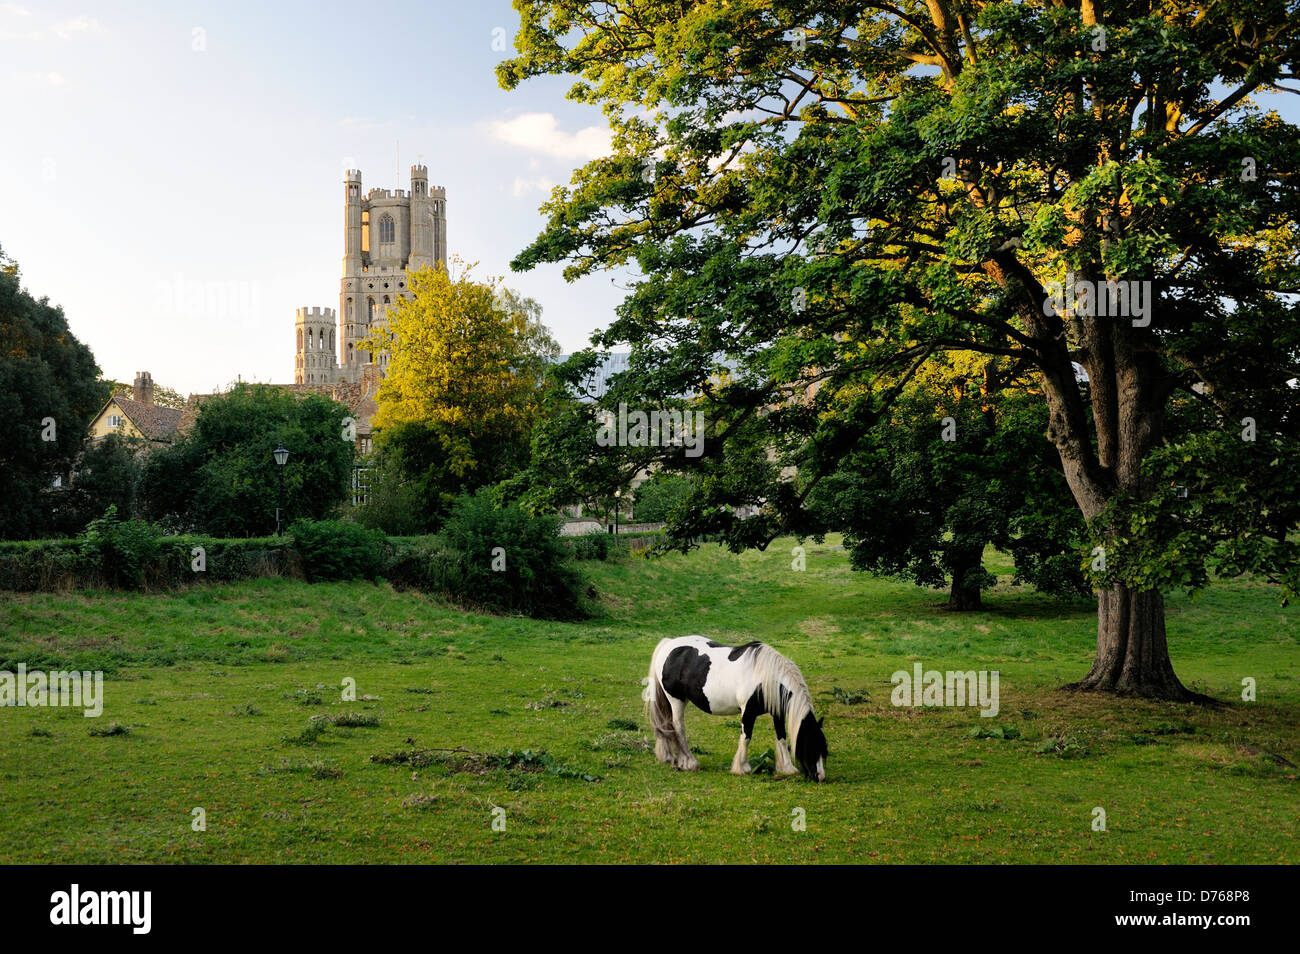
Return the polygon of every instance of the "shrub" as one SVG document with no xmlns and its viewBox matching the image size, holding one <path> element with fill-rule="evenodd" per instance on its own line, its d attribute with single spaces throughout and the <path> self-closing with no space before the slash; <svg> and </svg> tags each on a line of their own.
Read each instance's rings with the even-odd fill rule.
<svg viewBox="0 0 1300 954">
<path fill-rule="evenodd" d="M 473 495 L 458 498 L 442 531 L 437 536 L 439 547 L 428 560 L 426 588 L 465 605 L 501 612 L 515 612 L 542 618 L 571 619 L 585 615 L 582 605 L 582 577 L 569 561 L 558 531 L 558 518 L 552 515 L 530 516 L 514 503 L 498 509 L 486 490 Z"/>
<path fill-rule="evenodd" d="M 574 560 L 606 560 L 608 556 L 610 547 L 610 535 L 598 530 L 593 532 L 570 538 L 569 548 Z"/>
<path fill-rule="evenodd" d="M 109 507 L 103 516 L 90 522 L 79 539 L 80 548 L 83 555 L 94 560 L 104 579 L 112 585 L 143 589 L 149 571 L 158 555 L 160 547 L 159 534 L 153 526 L 141 520 L 121 521 L 117 515 L 116 505 Z"/>
<path fill-rule="evenodd" d="M 323 580 L 374 579 L 380 572 L 384 562 L 384 535 L 379 531 L 365 528 L 356 523 L 338 520 L 317 521 L 302 519 L 293 523 L 289 529 L 307 577 L 312 582 Z"/>
<path fill-rule="evenodd" d="M 690 478 L 684 476 L 660 472 L 637 487 L 634 493 L 633 521 L 654 523 L 668 520 L 674 509 L 688 498 L 693 490 L 694 484 Z"/>
</svg>

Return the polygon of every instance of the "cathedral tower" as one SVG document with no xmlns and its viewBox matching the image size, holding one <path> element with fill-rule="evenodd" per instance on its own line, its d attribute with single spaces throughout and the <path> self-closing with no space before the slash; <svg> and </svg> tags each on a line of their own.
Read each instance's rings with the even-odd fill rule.
<svg viewBox="0 0 1300 954">
<path fill-rule="evenodd" d="M 361 172 L 349 169 L 345 176 L 345 249 L 338 315 L 340 346 L 337 380 L 359 382 L 364 365 L 374 363 L 383 372 L 387 362 L 387 355 L 371 355 L 359 346 L 374 325 L 382 325 L 387 307 L 399 298 L 410 297 L 408 271 L 444 263 L 446 258 L 445 189 L 428 185 L 427 167 L 418 165 L 411 167 L 411 191 L 373 189 L 363 195 Z"/>
</svg>

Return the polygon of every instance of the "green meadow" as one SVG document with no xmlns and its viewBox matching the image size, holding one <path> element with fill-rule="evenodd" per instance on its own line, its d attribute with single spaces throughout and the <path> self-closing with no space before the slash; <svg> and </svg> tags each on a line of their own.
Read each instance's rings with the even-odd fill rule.
<svg viewBox="0 0 1300 954">
<path fill-rule="evenodd" d="M 96 719 L 69 708 L 0 707 L 0 862 L 346 863 L 650 862 L 1023 863 L 1296 863 L 1300 857 L 1300 667 L 1296 666 L 1300 609 L 1280 607 L 1276 590 L 1255 582 L 1222 583 L 1195 599 L 1170 597 L 1168 626 L 1173 662 L 1183 682 L 1226 703 L 1210 708 L 1070 693 L 1058 688 L 1088 671 L 1096 622 L 1090 602 L 1062 603 L 1004 584 L 987 594 L 985 610 L 957 615 L 944 608 L 946 593 L 852 572 L 833 538 L 807 547 L 807 571 L 791 570 L 791 539 L 738 556 L 709 545 L 689 554 L 580 564 L 600 596 L 601 615 L 577 624 L 477 615 L 383 583 L 313 584 L 277 578 L 151 594 L 100 591 L 0 595 L 0 669 L 103 669 L 105 711 Z M 800 664 L 825 722 L 831 753 L 825 785 L 763 773 L 774 738 L 770 718 L 760 719 L 750 751 L 759 772 L 741 778 L 728 773 L 740 722 L 688 709 L 687 731 L 703 769 L 686 774 L 655 762 L 639 693 L 656 640 L 689 632 L 727 642 L 766 641 Z M 984 719 L 977 708 L 902 708 L 891 705 L 891 675 L 920 661 L 925 669 L 998 670 L 1000 712 Z M 1256 702 L 1241 701 L 1246 678 L 1255 680 Z M 990 553 L 990 568 L 1009 580 L 1009 567 Z"/>
</svg>

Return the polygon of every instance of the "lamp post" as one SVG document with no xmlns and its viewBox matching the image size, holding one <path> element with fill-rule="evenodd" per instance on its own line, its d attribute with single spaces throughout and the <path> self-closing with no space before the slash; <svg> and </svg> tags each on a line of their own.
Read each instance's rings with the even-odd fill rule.
<svg viewBox="0 0 1300 954">
<path fill-rule="evenodd" d="M 290 453 L 283 445 L 282 440 L 273 452 L 273 457 L 276 463 L 279 476 L 279 505 L 276 510 L 276 535 L 281 536 L 282 514 L 284 506 L 284 468 Z"/>
<path fill-rule="evenodd" d="M 615 536 L 617 536 L 619 532 L 619 513 L 621 506 L 621 488 L 615 490 Z"/>
</svg>

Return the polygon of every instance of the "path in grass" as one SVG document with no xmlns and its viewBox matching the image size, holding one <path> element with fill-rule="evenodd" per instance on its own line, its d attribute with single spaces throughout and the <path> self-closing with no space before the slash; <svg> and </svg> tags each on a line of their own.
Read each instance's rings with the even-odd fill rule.
<svg viewBox="0 0 1300 954">
<path fill-rule="evenodd" d="M 68 709 L 0 709 L 0 861 L 489 861 L 1296 862 L 1300 694 L 1296 668 L 1297 610 L 1278 608 L 1274 592 L 1251 583 L 1219 587 L 1195 602 L 1172 598 L 1169 626 L 1175 665 L 1184 681 L 1223 699 L 1239 699 L 1242 677 L 1256 678 L 1259 701 L 1216 710 L 1060 693 L 1055 687 L 1086 672 L 1096 632 L 1088 604 L 1062 605 L 1008 588 L 989 594 L 987 611 L 956 616 L 943 609 L 944 593 L 853 574 L 834 544 L 808 546 L 807 572 L 792 572 L 787 540 L 762 553 L 728 554 L 713 547 L 685 556 L 584 565 L 606 598 L 607 616 L 576 625 L 468 615 L 420 596 L 369 584 L 310 585 L 274 580 L 148 596 L 109 593 L 5 596 L 0 609 L 0 667 L 99 667 L 107 670 L 105 714 L 95 721 Z M 739 723 L 692 711 L 687 727 L 704 769 L 687 775 L 654 763 L 638 693 L 656 639 L 697 631 L 723 641 L 767 640 L 800 662 L 826 720 L 832 752 L 828 785 L 728 774 Z M 928 669 L 999 669 L 1000 714 L 984 720 L 975 709 L 901 709 L 890 706 L 890 673 L 919 661 Z M 753 755 L 772 745 L 771 722 L 757 728 Z M 357 702 L 341 701 L 343 679 L 355 679 Z M 206 811 L 207 831 L 190 828 L 195 807 Z M 1096 807 L 1106 811 L 1107 832 L 1091 830 Z M 806 831 L 791 830 L 796 808 L 806 817 Z"/>
</svg>

